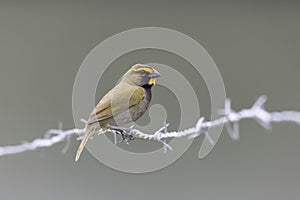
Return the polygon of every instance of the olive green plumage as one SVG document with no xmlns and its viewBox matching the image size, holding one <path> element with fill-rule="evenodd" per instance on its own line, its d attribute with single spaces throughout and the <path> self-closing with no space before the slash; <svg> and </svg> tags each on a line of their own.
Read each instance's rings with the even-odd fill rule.
<svg viewBox="0 0 300 200">
<path fill-rule="evenodd" d="M 81 153 L 90 137 L 91 137 L 101 128 L 105 129 L 108 125 L 115 126 L 120 126 L 125 125 L 138 119 L 144 114 L 148 107 L 150 103 L 151 99 L 151 89 L 154 84 L 155 86 L 155 79 L 161 75 L 156 70 L 149 66 L 140 64 L 136 64 L 129 70 L 124 74 L 120 82 L 105 95 L 96 106 L 91 113 L 86 126 L 86 131 L 81 142 L 77 151 L 75 161 L 79 159 Z"/>
</svg>

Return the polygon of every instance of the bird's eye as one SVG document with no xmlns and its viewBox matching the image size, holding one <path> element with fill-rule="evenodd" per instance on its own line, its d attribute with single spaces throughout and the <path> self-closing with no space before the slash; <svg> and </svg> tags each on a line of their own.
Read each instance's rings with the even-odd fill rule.
<svg viewBox="0 0 300 200">
<path fill-rule="evenodd" d="M 142 74 L 145 74 L 147 72 L 144 70 L 140 70 L 141 75 Z"/>
</svg>

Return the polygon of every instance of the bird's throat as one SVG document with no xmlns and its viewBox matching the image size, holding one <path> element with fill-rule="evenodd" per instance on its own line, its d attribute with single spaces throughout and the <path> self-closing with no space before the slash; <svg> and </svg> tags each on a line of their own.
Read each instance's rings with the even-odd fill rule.
<svg viewBox="0 0 300 200">
<path fill-rule="evenodd" d="M 156 85 L 156 79 L 155 78 L 151 78 L 148 83 L 150 85 Z"/>
</svg>

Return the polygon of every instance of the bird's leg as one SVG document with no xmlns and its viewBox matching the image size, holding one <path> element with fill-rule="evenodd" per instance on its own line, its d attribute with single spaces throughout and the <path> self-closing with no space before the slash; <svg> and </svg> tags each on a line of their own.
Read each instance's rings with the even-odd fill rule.
<svg viewBox="0 0 300 200">
<path fill-rule="evenodd" d="M 122 127 L 116 126 L 108 125 L 108 128 L 112 130 L 114 130 L 118 132 L 129 132 L 130 130 L 130 129 Z"/>
<path fill-rule="evenodd" d="M 130 133 L 130 129 L 128 128 L 121 127 L 117 126 L 113 126 L 109 125 L 108 128 L 114 130 L 119 134 L 121 135 L 122 139 L 120 142 L 121 144 L 123 141 L 127 141 L 125 142 L 128 143 L 133 140 L 135 139 L 132 135 L 128 134 Z"/>
</svg>

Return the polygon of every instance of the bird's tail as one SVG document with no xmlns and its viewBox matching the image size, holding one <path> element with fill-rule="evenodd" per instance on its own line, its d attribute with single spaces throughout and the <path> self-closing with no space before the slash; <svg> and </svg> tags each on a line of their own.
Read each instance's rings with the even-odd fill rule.
<svg viewBox="0 0 300 200">
<path fill-rule="evenodd" d="M 95 128 L 89 126 L 85 128 L 87 129 L 86 130 L 85 135 L 84 135 L 82 140 L 79 146 L 76 154 L 75 161 L 78 161 L 83 150 L 90 137 L 95 133 L 95 129 L 94 131 Z"/>
</svg>

